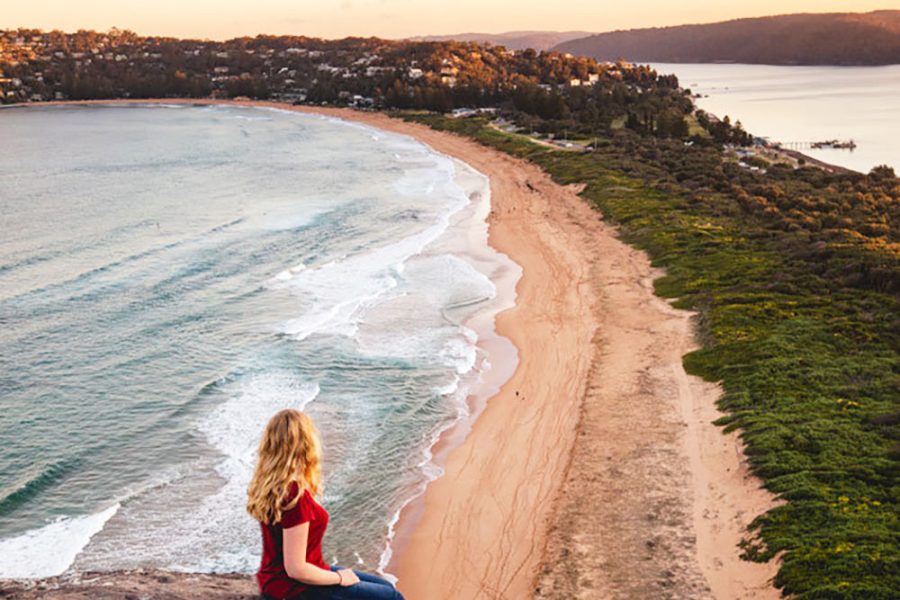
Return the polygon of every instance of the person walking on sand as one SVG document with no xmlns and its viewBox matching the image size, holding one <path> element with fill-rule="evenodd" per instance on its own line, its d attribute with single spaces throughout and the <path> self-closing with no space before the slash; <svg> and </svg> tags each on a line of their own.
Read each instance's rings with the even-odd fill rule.
<svg viewBox="0 0 900 600">
<path fill-rule="evenodd" d="M 389 581 L 377 576 L 336 565 L 327 566 L 322 557 L 322 541 L 330 516 L 315 498 L 321 492 L 320 443 L 318 433 L 310 417 L 302 412 L 291 408 L 281 410 L 270 418 L 259 443 L 257 461 L 248 490 L 247 511 L 260 522 L 262 534 L 262 559 L 256 576 L 262 600 L 405 600 Z"/>
</svg>

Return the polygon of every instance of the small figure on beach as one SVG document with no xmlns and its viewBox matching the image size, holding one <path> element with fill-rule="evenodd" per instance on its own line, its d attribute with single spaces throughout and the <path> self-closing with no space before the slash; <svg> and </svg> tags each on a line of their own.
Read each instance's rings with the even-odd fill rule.
<svg viewBox="0 0 900 600">
<path fill-rule="evenodd" d="M 261 523 L 263 549 L 260 566 L 256 576 L 262 600 L 405 600 L 389 581 L 375 575 L 335 565 L 328 566 L 322 558 L 322 541 L 329 519 L 329 514 L 316 499 L 322 492 L 320 438 L 309 415 L 290 407 L 274 414 L 267 424 L 258 447 L 257 461 L 248 490 L 247 511 Z"/>
</svg>

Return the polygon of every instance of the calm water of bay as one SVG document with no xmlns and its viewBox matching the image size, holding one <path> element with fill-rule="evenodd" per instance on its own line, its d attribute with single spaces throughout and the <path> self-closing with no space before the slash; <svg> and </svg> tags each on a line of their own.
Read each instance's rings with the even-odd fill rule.
<svg viewBox="0 0 900 600">
<path fill-rule="evenodd" d="M 658 72 L 677 74 L 681 86 L 705 96 L 696 100 L 697 106 L 720 117 L 729 116 L 732 121 L 740 120 L 746 130 L 755 135 L 782 142 L 811 142 L 835 139 L 856 141 L 855 150 L 823 149 L 802 149 L 803 153 L 826 162 L 863 172 L 884 163 L 900 171 L 900 65 L 873 67 L 779 66 L 732 64 L 679 64 L 657 63 L 652 65 Z"/>
</svg>

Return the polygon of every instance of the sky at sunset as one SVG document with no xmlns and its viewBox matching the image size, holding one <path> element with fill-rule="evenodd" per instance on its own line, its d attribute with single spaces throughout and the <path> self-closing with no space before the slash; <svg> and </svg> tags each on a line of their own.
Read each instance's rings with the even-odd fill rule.
<svg viewBox="0 0 900 600">
<path fill-rule="evenodd" d="M 418 35 L 469 32 L 500 32 L 514 30 L 582 30 L 599 32 L 619 29 L 710 22 L 736 18 L 800 12 L 862 12 L 880 9 L 900 9 L 900 0 L 752 0 L 748 2 L 723 2 L 719 0 L 686 0 L 676 3 L 666 0 L 631 0 L 627 2 L 602 0 L 454 0 L 256 0 L 252 2 L 212 0 L 86 0 L 32 0 L 28 1 L 0 0 L 0 29 L 27 27 L 73 31 L 79 29 L 106 30 L 114 26 L 143 34 L 218 39 L 261 33 L 306 35 L 331 38 L 359 35 L 391 38 Z"/>
</svg>

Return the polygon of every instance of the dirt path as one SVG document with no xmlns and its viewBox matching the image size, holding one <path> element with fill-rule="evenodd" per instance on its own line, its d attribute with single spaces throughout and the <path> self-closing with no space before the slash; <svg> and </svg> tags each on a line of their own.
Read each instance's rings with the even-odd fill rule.
<svg viewBox="0 0 900 600">
<path fill-rule="evenodd" d="M 714 406 L 721 387 L 686 374 L 680 357 L 696 348 L 691 312 L 677 309 L 653 294 L 653 280 L 665 272 L 651 266 L 646 254 L 619 242 L 612 227 L 601 221 L 599 238 L 602 242 L 592 275 L 600 292 L 600 324 L 595 341 L 599 352 L 593 367 L 570 466 L 561 491 L 535 596 L 539 598 L 743 600 L 780 597 L 769 582 L 777 570 L 775 563 L 761 565 L 740 560 L 737 546 L 748 522 L 772 505 L 772 498 L 749 473 L 736 433 L 725 435 L 711 422 L 721 415 Z"/>
</svg>

